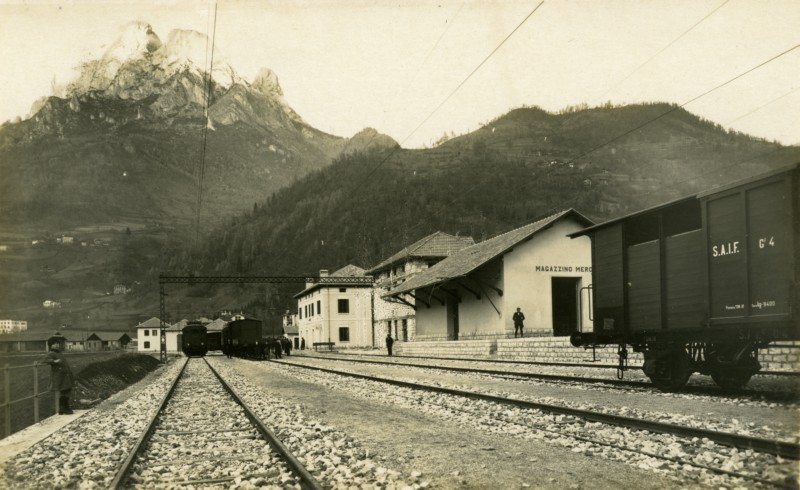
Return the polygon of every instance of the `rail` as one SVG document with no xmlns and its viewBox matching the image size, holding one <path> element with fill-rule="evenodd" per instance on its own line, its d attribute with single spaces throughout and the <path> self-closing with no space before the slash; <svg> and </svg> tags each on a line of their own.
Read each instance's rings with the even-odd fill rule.
<svg viewBox="0 0 800 490">
<path fill-rule="evenodd" d="M 471 398 L 557 414 L 577 417 L 588 421 L 659 433 L 671 434 L 676 436 L 705 438 L 722 445 L 772 454 L 795 460 L 800 459 L 800 444 L 790 442 L 776 441 L 730 433 L 719 432 L 701 428 L 688 427 L 655 421 L 561 406 L 482 393 L 419 383 L 365 374 L 360 374 L 281 360 L 272 362 L 354 378 L 375 381 L 392 385 Z"/>
</svg>

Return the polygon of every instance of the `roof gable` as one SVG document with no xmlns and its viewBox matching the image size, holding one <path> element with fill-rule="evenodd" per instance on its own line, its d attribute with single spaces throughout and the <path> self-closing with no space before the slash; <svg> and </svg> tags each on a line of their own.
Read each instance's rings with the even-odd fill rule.
<svg viewBox="0 0 800 490">
<path fill-rule="evenodd" d="M 412 257 L 417 258 L 441 258 L 446 257 L 457 251 L 474 244 L 472 237 L 450 235 L 441 231 L 437 231 L 404 248 L 400 251 L 367 271 L 369 274 L 389 267 L 397 263 L 405 261 Z"/>
<path fill-rule="evenodd" d="M 352 264 L 343 267 L 331 274 L 332 277 L 359 277 L 364 276 L 366 271 L 362 268 Z"/>
</svg>

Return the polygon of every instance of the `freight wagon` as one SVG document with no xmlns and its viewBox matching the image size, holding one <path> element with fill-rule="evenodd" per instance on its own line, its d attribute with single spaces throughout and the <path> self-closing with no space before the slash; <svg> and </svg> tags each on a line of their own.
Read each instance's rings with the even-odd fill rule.
<svg viewBox="0 0 800 490">
<path fill-rule="evenodd" d="M 693 372 L 709 374 L 719 386 L 730 389 L 741 387 L 759 370 L 758 350 L 775 340 L 800 340 L 799 291 L 797 287 L 800 267 L 800 196 L 800 173 L 796 164 L 760 176 L 691 196 L 584 229 L 570 237 L 589 236 L 592 241 L 592 287 L 594 331 L 573 333 L 570 341 L 576 346 L 619 344 L 621 368 L 629 346 L 644 356 L 643 371 L 662 390 L 675 390 L 683 386 Z"/>
<path fill-rule="evenodd" d="M 222 330 L 222 339 L 223 351 L 227 354 L 236 356 L 258 358 L 262 357 L 269 339 L 279 337 L 283 335 L 282 327 L 273 327 L 266 325 L 260 320 L 247 318 L 230 321 Z"/>
</svg>

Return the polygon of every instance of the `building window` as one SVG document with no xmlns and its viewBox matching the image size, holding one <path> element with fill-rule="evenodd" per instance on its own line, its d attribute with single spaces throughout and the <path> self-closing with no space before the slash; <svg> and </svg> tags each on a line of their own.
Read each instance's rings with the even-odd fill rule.
<svg viewBox="0 0 800 490">
<path fill-rule="evenodd" d="M 342 293 L 346 292 L 346 288 L 339 288 L 339 292 Z"/>
<path fill-rule="evenodd" d="M 349 313 L 349 299 L 338 299 L 338 313 Z"/>
<path fill-rule="evenodd" d="M 149 341 L 145 341 L 144 343 L 144 347 L 145 349 L 149 349 L 150 347 L 150 343 Z"/>
<path fill-rule="evenodd" d="M 156 336 L 158 335 L 158 331 L 154 329 L 153 331 L 152 329 L 152 336 Z"/>
<path fill-rule="evenodd" d="M 321 301 L 319 300 L 318 299 L 316 304 L 317 306 L 317 314 L 321 315 Z"/>
<path fill-rule="evenodd" d="M 145 331 L 144 329 L 144 336 L 148 336 L 150 335 L 150 331 L 146 329 Z"/>
<path fill-rule="evenodd" d="M 303 311 L 302 307 L 298 307 L 298 315 L 299 319 L 302 319 L 303 317 Z"/>
<path fill-rule="evenodd" d="M 349 327 L 340 327 L 339 330 L 339 341 L 342 342 L 349 342 Z"/>
<path fill-rule="evenodd" d="M 403 319 L 402 322 L 402 340 L 407 342 L 408 338 L 408 323 L 407 319 Z"/>
</svg>

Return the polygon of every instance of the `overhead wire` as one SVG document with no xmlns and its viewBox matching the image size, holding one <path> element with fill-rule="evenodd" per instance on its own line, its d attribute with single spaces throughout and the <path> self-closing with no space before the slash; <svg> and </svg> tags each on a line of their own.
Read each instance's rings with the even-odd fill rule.
<svg viewBox="0 0 800 490">
<path fill-rule="evenodd" d="M 436 49 L 441 41 L 445 36 L 454 23 L 465 4 L 463 1 L 455 14 L 442 31 L 437 39 L 426 55 L 422 62 L 418 66 L 414 74 L 405 85 L 404 87 L 397 92 L 402 94 L 407 90 L 416 79 L 421 70 L 421 68 L 425 66 L 429 58 Z M 376 130 L 362 147 L 368 148 L 379 133 Z"/>
<path fill-rule="evenodd" d="M 800 44 L 797 44 L 792 47 L 727 80 L 680 104 L 675 106 L 653 118 L 646 121 L 601 144 L 596 146 L 566 163 L 572 163 L 646 126 L 686 106 L 735 81 L 793 51 L 800 48 Z"/>
<path fill-rule="evenodd" d="M 709 89 L 679 105 L 677 105 L 662 113 L 618 135 L 613 137 L 583 153 L 563 163 L 566 165 L 573 164 L 579 160 L 640 129 L 680 109 L 689 104 L 698 100 L 762 67 L 799 48 L 800 44 L 798 44 L 777 54 L 749 69 Z M 478 182 L 464 191 L 458 196 L 447 204 L 447 206 L 453 205 L 466 195 L 484 184 L 484 182 Z M 522 191 L 530 184 L 526 182 L 522 182 L 516 189 L 510 190 L 511 194 L 516 194 Z M 548 176 L 557 169 L 554 167 L 537 176 L 537 179 Z M 564 205 L 577 199 L 577 197 L 560 204 L 558 207 L 563 209 Z M 422 223 L 417 223 L 412 229 L 419 227 Z"/>
<path fill-rule="evenodd" d="M 762 153 L 755 154 L 730 164 L 718 167 L 710 171 L 698 174 L 690 178 L 686 179 L 666 185 L 660 185 L 658 190 L 665 191 L 663 190 L 675 189 L 679 186 L 699 178 L 722 172 L 752 161 L 792 149 L 798 150 L 794 146 L 800 142 L 787 146 L 781 146 Z M 565 209 L 571 207 L 577 201 L 580 196 L 576 196 L 564 201 L 555 206 L 551 207 L 543 215 L 549 215 L 556 211 Z"/>
<path fill-rule="evenodd" d="M 205 163 L 207 151 L 208 129 L 210 123 L 208 114 L 211 96 L 211 89 L 215 42 L 217 15 L 217 8 L 218 4 L 215 2 L 214 7 L 213 26 L 211 39 L 210 54 L 209 53 L 209 40 L 206 36 L 206 60 L 208 64 L 207 72 L 205 76 L 205 80 L 204 121 L 202 133 L 202 140 L 200 166 L 198 178 L 198 189 L 195 237 L 195 249 L 199 243 L 201 216 Z"/>
<path fill-rule="evenodd" d="M 672 46 L 695 28 L 714 14 L 729 2 L 731 0 L 726 0 L 704 16 L 658 51 L 630 72 L 622 79 L 604 92 L 598 99 L 602 101 L 605 96 L 621 85 L 650 62 Z"/>
<path fill-rule="evenodd" d="M 433 53 L 438 47 L 443 38 L 444 38 L 465 6 L 466 2 L 462 2 L 458 9 L 449 22 L 446 19 L 446 25 L 433 45 L 428 51 L 422 62 L 419 65 L 413 76 L 412 76 L 400 92 L 403 93 L 416 81 L 417 77 L 421 71 L 421 68 L 425 66 Z"/>
<path fill-rule="evenodd" d="M 383 158 L 345 195 L 354 196 L 359 188 L 364 185 L 375 172 L 386 163 L 391 156 L 432 117 L 435 113 L 439 111 L 466 82 L 497 52 L 533 15 L 541 6 L 545 0 L 541 0 L 525 17 L 522 21 L 518 23 L 510 33 L 466 76 L 424 119 Z"/>
<path fill-rule="evenodd" d="M 726 126 L 745 118 L 767 106 L 790 95 L 799 90 L 800 90 L 800 85 L 779 96 L 753 109 L 746 113 L 731 120 L 722 123 Z"/>
</svg>

